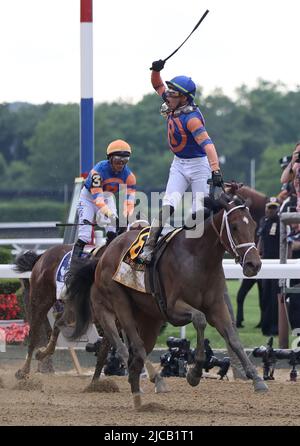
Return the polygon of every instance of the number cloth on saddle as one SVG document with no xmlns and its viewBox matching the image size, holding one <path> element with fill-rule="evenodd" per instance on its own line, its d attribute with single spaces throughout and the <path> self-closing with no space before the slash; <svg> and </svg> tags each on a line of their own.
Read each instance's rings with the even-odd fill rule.
<svg viewBox="0 0 300 446">
<path fill-rule="evenodd" d="M 140 262 L 138 256 L 144 246 L 150 231 L 150 226 L 142 229 L 121 260 L 117 269 L 117 270 L 113 276 L 113 280 L 135 290 L 146 293 L 151 293 L 152 291 L 148 285 L 149 281 L 145 276 L 145 272 L 149 271 L 144 263 Z M 155 258 L 155 253 L 162 245 L 166 245 L 175 235 L 184 228 L 178 228 L 167 234 L 160 239 L 155 249 L 154 256 Z"/>
</svg>

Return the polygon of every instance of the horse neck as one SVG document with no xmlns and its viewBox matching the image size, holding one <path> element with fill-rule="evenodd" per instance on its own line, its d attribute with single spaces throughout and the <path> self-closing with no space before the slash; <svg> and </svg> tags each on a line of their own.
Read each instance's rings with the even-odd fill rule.
<svg viewBox="0 0 300 446">
<path fill-rule="evenodd" d="M 202 271 L 205 263 L 205 267 L 210 269 L 219 262 L 222 262 L 223 257 L 225 250 L 223 246 L 220 242 L 217 232 L 214 230 L 211 218 L 208 218 L 204 224 L 204 232 L 202 236 L 193 238 L 186 238 L 190 253 L 192 253 L 195 259 L 198 259 L 199 267 Z M 214 223 L 217 229 L 220 230 L 222 221 L 223 211 L 221 211 L 214 216 Z"/>
<path fill-rule="evenodd" d="M 204 230 L 209 232 L 211 239 L 213 239 L 215 244 L 219 246 L 220 255 L 223 257 L 225 250 L 224 245 L 221 243 L 220 236 L 224 212 L 224 209 L 223 209 L 214 215 L 213 214 L 207 223 L 208 228 Z"/>
<path fill-rule="evenodd" d="M 242 198 L 250 200 L 249 208 L 252 216 L 256 222 L 258 224 L 262 216 L 264 216 L 265 212 L 265 207 L 267 200 L 268 202 L 268 197 L 265 195 L 247 186 L 243 186 L 238 190 L 237 194 L 241 196 Z"/>
</svg>

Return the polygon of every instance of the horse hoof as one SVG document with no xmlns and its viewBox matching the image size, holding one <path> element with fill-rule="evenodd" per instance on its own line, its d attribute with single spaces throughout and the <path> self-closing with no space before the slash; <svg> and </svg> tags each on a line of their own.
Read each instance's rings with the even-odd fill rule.
<svg viewBox="0 0 300 446">
<path fill-rule="evenodd" d="M 135 410 L 139 410 L 142 407 L 141 394 L 139 393 L 133 395 L 134 408 Z"/>
<path fill-rule="evenodd" d="M 27 378 L 29 375 L 30 374 L 25 372 L 21 369 L 19 369 L 15 374 L 15 378 L 18 380 L 22 380 Z"/>
<path fill-rule="evenodd" d="M 35 355 L 35 359 L 41 361 L 39 360 L 43 360 L 47 355 L 46 356 L 45 351 L 44 349 L 41 349 L 37 350 L 37 351 Z"/>
<path fill-rule="evenodd" d="M 268 387 L 264 381 L 263 380 L 253 381 L 254 389 L 254 391 L 257 392 L 266 392 L 268 391 Z"/>
<path fill-rule="evenodd" d="M 194 387 L 198 385 L 200 381 L 201 377 L 202 376 L 195 376 L 190 370 L 187 374 L 186 378 L 188 383 L 192 386 Z"/>
</svg>

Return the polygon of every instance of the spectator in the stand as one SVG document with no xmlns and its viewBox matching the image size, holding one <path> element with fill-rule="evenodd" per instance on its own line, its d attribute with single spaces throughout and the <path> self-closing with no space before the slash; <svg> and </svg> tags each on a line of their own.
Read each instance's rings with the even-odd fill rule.
<svg viewBox="0 0 300 446">
<path fill-rule="evenodd" d="M 283 171 L 281 177 L 281 183 L 284 184 L 288 183 L 292 180 L 297 198 L 297 203 L 296 208 L 299 213 L 300 211 L 300 140 L 296 145 L 293 152 L 291 161 L 288 164 Z"/>
<path fill-rule="evenodd" d="M 297 202 L 297 197 L 294 186 L 293 181 L 289 181 L 291 182 L 285 183 L 283 184 L 281 193 L 279 194 L 280 196 L 279 201 L 280 199 L 280 213 L 285 212 L 296 212 Z"/>
<path fill-rule="evenodd" d="M 258 247 L 260 254 L 263 259 L 279 259 L 279 249 L 280 221 L 278 213 L 279 209 L 279 204 L 274 196 L 266 205 L 265 217 L 262 218 L 258 232 L 259 239 L 258 243 Z M 267 336 L 278 335 L 278 295 L 280 291 L 277 279 L 262 279 L 262 310 L 261 329 L 263 334 Z"/>
<path fill-rule="evenodd" d="M 288 309 L 289 321 L 291 329 L 300 328 L 300 293 L 293 293 L 291 294 L 287 294 Z M 300 233 L 298 224 L 293 224 L 295 225 L 291 225 L 291 231 L 288 237 L 288 241 L 290 246 L 290 253 L 289 257 L 299 259 L 300 257 Z M 300 279 L 290 279 L 290 287 L 297 285 L 298 288 L 300 285 Z"/>
</svg>

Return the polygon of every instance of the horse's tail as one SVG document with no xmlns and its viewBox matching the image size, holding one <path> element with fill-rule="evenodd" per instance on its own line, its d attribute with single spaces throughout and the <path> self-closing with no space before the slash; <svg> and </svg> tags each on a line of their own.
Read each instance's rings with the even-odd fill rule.
<svg viewBox="0 0 300 446">
<path fill-rule="evenodd" d="M 29 250 L 19 255 L 14 262 L 15 266 L 14 268 L 16 272 L 21 273 L 25 272 L 32 271 L 32 270 L 34 266 L 41 256 L 42 255 L 39 255 L 33 251 Z"/>
<path fill-rule="evenodd" d="M 92 258 L 88 259 L 76 259 L 69 273 L 67 273 L 66 284 L 67 288 L 66 301 L 70 303 L 71 309 L 75 314 L 75 325 L 73 333 L 68 337 L 72 340 L 80 338 L 85 333 L 92 318 L 92 314 L 90 300 L 90 291 L 91 287 L 94 282 L 94 275 L 99 259 Z"/>
</svg>

